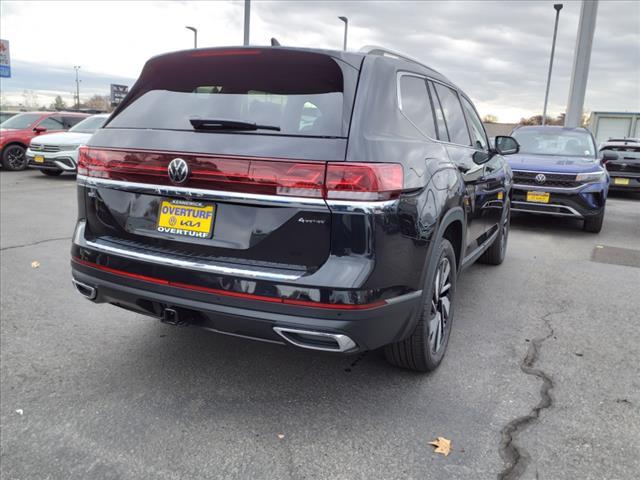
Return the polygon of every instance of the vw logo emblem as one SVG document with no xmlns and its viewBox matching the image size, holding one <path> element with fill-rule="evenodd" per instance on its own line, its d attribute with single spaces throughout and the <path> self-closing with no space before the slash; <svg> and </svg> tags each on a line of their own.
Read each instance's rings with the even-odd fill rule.
<svg viewBox="0 0 640 480">
<path fill-rule="evenodd" d="M 536 183 L 540 184 L 544 184 L 546 181 L 546 177 L 544 174 L 540 173 L 541 174 L 537 174 L 535 178 Z"/>
<path fill-rule="evenodd" d="M 189 174 L 189 169 L 188 165 L 184 159 L 180 158 L 175 158 L 169 163 L 168 168 L 168 175 L 170 180 L 175 184 L 181 184 L 185 182 L 188 178 Z"/>
</svg>

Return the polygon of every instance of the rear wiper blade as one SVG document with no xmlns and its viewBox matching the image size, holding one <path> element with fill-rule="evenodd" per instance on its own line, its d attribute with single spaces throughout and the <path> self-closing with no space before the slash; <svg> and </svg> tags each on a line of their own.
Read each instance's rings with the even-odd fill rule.
<svg viewBox="0 0 640 480">
<path fill-rule="evenodd" d="M 189 120 L 193 128 L 197 130 L 233 130 L 244 131 L 267 130 L 279 131 L 282 129 L 278 126 L 268 125 L 261 125 L 254 123 L 234 120 L 216 119 L 207 119 L 193 118 Z"/>
</svg>

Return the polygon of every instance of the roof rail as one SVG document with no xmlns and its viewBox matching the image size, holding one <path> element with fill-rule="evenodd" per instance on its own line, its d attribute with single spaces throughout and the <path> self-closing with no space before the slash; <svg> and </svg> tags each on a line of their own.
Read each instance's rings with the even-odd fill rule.
<svg viewBox="0 0 640 480">
<path fill-rule="evenodd" d="M 441 73 L 432 68 L 427 66 L 419 60 L 415 58 L 410 56 L 393 50 L 378 46 L 372 45 L 367 45 L 362 47 L 359 51 L 361 53 L 374 55 L 387 56 L 402 59 L 416 63 L 439 74 Z"/>
</svg>

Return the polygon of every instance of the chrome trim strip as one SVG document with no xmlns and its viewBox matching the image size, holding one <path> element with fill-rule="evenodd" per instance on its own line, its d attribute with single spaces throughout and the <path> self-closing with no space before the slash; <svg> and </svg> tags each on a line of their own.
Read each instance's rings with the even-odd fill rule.
<svg viewBox="0 0 640 480">
<path fill-rule="evenodd" d="M 273 206 L 292 207 L 300 206 L 305 208 L 314 207 L 320 210 L 326 211 L 326 202 L 320 198 L 311 198 L 290 196 L 282 196 L 220 191 L 176 186 L 149 184 L 98 178 L 78 175 L 77 179 L 78 185 L 89 187 L 104 187 L 136 193 L 144 193 L 160 195 L 192 197 L 205 200 L 242 203 L 249 203 Z"/>
<path fill-rule="evenodd" d="M 392 304 L 399 303 L 405 301 L 412 300 L 412 299 L 421 297 L 423 290 L 419 290 L 412 292 L 398 296 L 383 300 L 388 304 Z"/>
<path fill-rule="evenodd" d="M 199 328 L 203 328 L 205 330 L 220 334 L 252 340 L 269 343 L 285 346 L 287 344 L 285 342 L 257 337 L 228 332 L 216 329 L 216 328 L 205 326 L 199 326 Z"/>
<path fill-rule="evenodd" d="M 76 169 L 74 165 L 74 167 L 71 167 L 57 160 L 53 159 L 54 163 L 63 170 L 66 171 L 73 171 Z M 66 157 L 69 158 L 71 161 L 75 166 L 75 162 L 70 157 Z"/>
<path fill-rule="evenodd" d="M 563 192 L 569 192 L 567 193 L 576 192 L 582 189 L 587 186 L 597 182 L 592 182 L 588 183 L 585 183 L 576 187 L 567 188 L 563 187 L 554 187 L 542 185 L 534 185 L 514 184 L 511 186 L 515 189 L 525 190 L 529 191 L 556 192 L 562 193 Z"/>
<path fill-rule="evenodd" d="M 110 246 L 86 240 L 84 236 L 85 223 L 79 223 L 74 238 L 74 243 L 80 247 L 93 249 L 100 252 L 116 255 L 131 259 L 153 263 L 161 265 L 205 272 L 224 275 L 236 276 L 254 279 L 261 279 L 275 281 L 293 281 L 298 279 L 303 275 L 299 274 L 288 274 L 265 271 L 250 270 L 246 269 L 192 261 L 164 256 L 149 254 L 123 248 Z"/>
<path fill-rule="evenodd" d="M 296 346 L 303 348 L 314 350 L 336 352 L 345 352 L 353 349 L 357 347 L 356 343 L 349 337 L 345 335 L 291 328 L 274 326 L 273 330 L 288 342 Z M 287 333 L 306 335 L 332 339 L 337 343 L 337 348 L 324 347 L 306 344 L 287 336 Z"/>
<path fill-rule="evenodd" d="M 530 202 L 512 201 L 512 210 L 514 211 L 530 213 L 535 213 L 547 215 L 564 216 L 568 216 L 572 217 L 583 218 L 583 216 L 576 210 L 572 207 L 563 205 L 553 204 L 534 204 L 537 206 L 545 208 L 558 208 L 566 210 L 571 213 L 553 212 L 549 211 L 521 208 L 516 207 L 519 205 L 523 206 L 532 205 Z"/>
<path fill-rule="evenodd" d="M 554 175 L 560 175 L 576 177 L 578 173 L 553 172 L 537 170 L 514 170 L 512 167 L 512 172 L 515 173 L 534 173 L 536 174 L 540 173 Z M 583 172 L 586 173 L 599 173 L 597 172 Z"/>
<path fill-rule="evenodd" d="M 381 213 L 387 209 L 394 208 L 397 203 L 397 199 L 392 200 L 376 201 L 337 200 L 326 200 L 326 203 L 331 210 L 335 212 L 341 213 L 370 214 Z"/>
</svg>

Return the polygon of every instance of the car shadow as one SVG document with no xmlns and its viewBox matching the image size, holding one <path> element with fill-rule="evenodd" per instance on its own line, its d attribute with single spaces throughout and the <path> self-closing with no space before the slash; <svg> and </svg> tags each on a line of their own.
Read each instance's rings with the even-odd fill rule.
<svg viewBox="0 0 640 480">
<path fill-rule="evenodd" d="M 610 190 L 608 194 L 609 198 L 622 199 L 636 200 L 640 200 L 640 192 L 625 191 L 621 190 Z"/>
<path fill-rule="evenodd" d="M 42 181 L 47 180 L 51 181 L 72 182 L 76 182 L 76 174 L 64 173 L 58 176 L 48 176 L 39 172 L 40 171 L 33 171 L 34 174 L 32 178 L 38 181 Z"/>
<path fill-rule="evenodd" d="M 280 412 L 294 419 L 318 419 L 338 413 L 369 422 L 373 411 L 382 415 L 385 409 L 408 408 L 417 397 L 424 397 L 429 384 L 442 369 L 430 375 L 399 369 L 387 364 L 381 351 L 344 356 L 316 352 L 226 336 L 191 327 L 169 327 L 150 322 L 135 334 L 145 332 L 128 347 L 126 353 L 118 355 L 106 348 L 101 362 L 94 363 L 89 375 L 100 380 L 91 393 L 108 396 L 133 389 L 147 399 L 146 403 L 159 415 L 170 405 L 174 415 L 197 414 L 205 418 L 224 412 L 237 421 L 247 422 Z M 409 402 L 404 408 L 402 402 Z"/>
<path fill-rule="evenodd" d="M 511 219 L 511 228 L 514 229 L 529 231 L 547 231 L 570 232 L 582 231 L 583 224 L 583 220 L 567 217 L 562 217 L 513 212 Z"/>
</svg>

